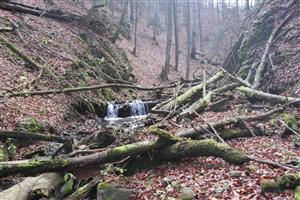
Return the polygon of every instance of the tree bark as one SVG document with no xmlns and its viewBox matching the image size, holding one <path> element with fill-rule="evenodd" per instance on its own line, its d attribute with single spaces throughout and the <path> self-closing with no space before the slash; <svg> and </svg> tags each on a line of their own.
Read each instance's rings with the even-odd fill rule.
<svg viewBox="0 0 300 200">
<path fill-rule="evenodd" d="M 128 8 L 129 0 L 126 0 L 125 3 L 124 7 L 123 8 L 121 17 L 119 21 L 119 23 L 116 30 L 113 34 L 112 39 L 111 37 L 111 42 L 114 43 L 116 42 L 118 38 L 122 28 L 124 26 L 125 22 Z"/>
<path fill-rule="evenodd" d="M 261 100 L 266 100 L 277 103 L 287 103 L 291 105 L 298 106 L 300 106 L 300 98 L 290 97 L 289 97 L 278 95 L 267 93 L 247 87 L 242 86 L 238 88 L 237 89 L 237 90 L 247 96 L 247 97 L 256 99 Z"/>
<path fill-rule="evenodd" d="M 52 142 L 65 143 L 69 141 L 69 140 L 70 139 L 59 136 L 49 135 L 33 133 L 26 133 L 11 131 L 0 131 L 0 138 L 7 138 L 20 139 L 25 140 L 23 139 L 30 140 L 47 141 Z"/>
<path fill-rule="evenodd" d="M 177 6 L 177 0 L 173 0 L 173 12 L 174 24 L 174 28 L 175 44 L 175 70 L 178 71 L 179 69 L 179 44 L 178 31 L 179 33 L 178 28 L 178 23 Z"/>
<path fill-rule="evenodd" d="M 141 90 L 145 91 L 162 90 L 162 89 L 176 87 L 176 85 L 171 85 L 159 87 L 149 87 L 149 88 L 136 85 L 120 84 L 102 84 L 104 85 L 99 85 L 84 87 L 71 88 L 57 89 L 52 90 L 36 91 L 19 92 L 5 95 L 0 95 L 0 98 L 6 97 L 9 98 L 14 97 L 18 97 L 23 96 L 21 97 L 34 96 L 46 95 L 59 94 L 67 94 L 77 92 L 89 91 L 94 90 L 105 88 L 112 88 L 110 87 L 119 88 L 127 88 Z"/>
<path fill-rule="evenodd" d="M 138 14 L 139 0 L 136 0 L 136 7 L 135 11 L 136 11 L 135 21 L 135 25 L 134 38 L 134 44 L 133 53 L 136 57 L 137 55 L 137 34 L 138 18 Z"/>
<path fill-rule="evenodd" d="M 23 200 L 33 199 L 48 198 L 53 194 L 55 190 L 59 185 L 63 183 L 63 178 L 60 174 L 56 173 L 47 173 L 41 175 L 37 177 L 30 177 L 25 179 L 25 180 L 10 188 L 1 192 L 0 193 L 1 200 L 10 200 L 14 199 Z"/>
<path fill-rule="evenodd" d="M 177 119 L 180 121 L 184 118 L 188 116 L 189 117 L 191 117 L 195 115 L 195 112 L 202 112 L 208 105 L 216 94 L 217 94 L 233 90 L 241 84 L 237 83 L 234 83 L 232 84 L 226 85 L 222 87 L 216 89 L 209 92 L 202 98 L 195 102 L 190 106 L 186 109 L 182 111 Z"/>
<path fill-rule="evenodd" d="M 186 31 L 187 37 L 186 41 L 187 47 L 186 66 L 185 79 L 188 80 L 189 80 L 190 72 L 190 60 L 191 50 L 191 46 L 190 42 L 191 44 L 190 34 L 191 30 L 190 32 L 190 1 L 188 0 L 186 0 L 186 18 L 185 16 L 186 22 Z"/>
<path fill-rule="evenodd" d="M 233 125 L 238 123 L 242 120 L 248 122 L 266 119 L 267 118 L 272 115 L 275 114 L 282 112 L 285 109 L 281 107 L 279 108 L 277 108 L 268 112 L 257 115 L 247 116 L 240 116 L 232 118 L 225 119 L 215 123 L 211 123 L 211 124 L 216 130 L 224 127 L 229 125 Z M 205 129 L 204 131 L 200 126 L 186 130 L 182 131 L 177 134 L 175 134 L 179 137 L 198 138 L 196 137 L 202 134 L 205 133 Z M 207 129 L 210 130 L 212 129 L 207 125 L 206 125 L 201 126 Z"/>
<path fill-rule="evenodd" d="M 207 88 L 207 86 L 216 82 L 224 77 L 224 72 L 219 72 L 216 74 L 207 81 L 206 82 L 195 86 L 186 91 L 185 93 L 177 97 L 173 100 L 160 108 L 160 110 L 167 111 L 169 111 L 173 109 L 175 105 L 178 107 L 180 107 L 193 99 L 197 96 L 200 96 L 202 92 L 204 86 L 205 84 Z"/>
<path fill-rule="evenodd" d="M 208 140 L 194 141 L 191 140 L 181 141 L 171 145 L 169 140 L 167 145 L 165 140 L 161 140 L 153 141 L 146 141 L 117 147 L 107 151 L 90 155 L 73 158 L 55 159 L 27 160 L 8 162 L 0 162 L 0 177 L 5 177 L 19 174 L 26 175 L 32 175 L 45 172 L 68 171 L 72 171 L 90 167 L 118 161 L 123 159 L 129 156 L 133 156 L 156 149 L 159 151 L 158 156 L 160 160 L 167 160 L 182 159 L 187 157 L 206 156 L 211 156 L 218 157 L 223 159 L 231 164 L 239 165 L 249 161 L 247 155 L 232 148 L 225 144 L 221 144 L 213 140 L 207 139 Z"/>
<path fill-rule="evenodd" d="M 171 53 L 172 35 L 172 1 L 168 1 L 166 2 L 167 10 L 167 38 L 166 49 L 165 62 L 160 76 L 163 81 L 169 80 L 168 79 L 169 69 L 170 65 Z"/>
<path fill-rule="evenodd" d="M 51 18 L 64 21 L 69 21 L 80 20 L 81 18 L 81 16 L 76 15 L 69 13 L 64 12 L 55 10 L 51 10 L 49 11 L 37 8 L 38 7 L 33 7 L 26 5 L 18 3 L 12 2 L 2 2 L 4 1 L 0 2 L 0 9 L 17 12 L 26 13 L 24 14 L 29 14 L 37 16 L 41 16 L 49 18 Z"/>
</svg>

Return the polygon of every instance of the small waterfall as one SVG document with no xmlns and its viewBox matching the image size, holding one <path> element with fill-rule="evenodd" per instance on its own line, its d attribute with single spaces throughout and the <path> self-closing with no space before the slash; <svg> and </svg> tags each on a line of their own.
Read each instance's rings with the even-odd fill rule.
<svg viewBox="0 0 300 200">
<path fill-rule="evenodd" d="M 113 103 L 109 103 L 108 107 L 107 108 L 107 114 L 105 118 L 109 119 L 118 118 L 118 106 Z"/>
<path fill-rule="evenodd" d="M 146 104 L 140 100 L 136 100 L 134 101 L 130 103 L 129 102 L 130 108 L 130 115 L 133 116 L 143 116 L 148 114 L 148 112 L 146 110 L 147 104 Z"/>
<path fill-rule="evenodd" d="M 111 119 L 115 119 L 127 117 L 134 117 L 145 116 L 147 115 L 149 111 L 148 104 L 140 100 L 136 100 L 128 102 L 127 102 L 123 104 L 117 104 L 113 102 L 109 103 L 107 109 L 107 114 L 105 118 L 105 119 L 109 120 Z"/>
</svg>

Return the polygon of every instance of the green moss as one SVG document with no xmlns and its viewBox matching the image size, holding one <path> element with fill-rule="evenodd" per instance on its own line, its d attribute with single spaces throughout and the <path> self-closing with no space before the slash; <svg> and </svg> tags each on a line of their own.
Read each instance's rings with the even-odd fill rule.
<svg viewBox="0 0 300 200">
<path fill-rule="evenodd" d="M 274 192 L 279 192 L 281 191 L 280 187 L 276 181 L 272 180 L 263 180 L 261 183 L 261 190 L 263 193 Z"/>
<path fill-rule="evenodd" d="M 281 189 L 293 189 L 297 187 L 299 184 L 300 186 L 300 173 L 291 174 L 290 173 L 283 175 L 278 181 L 279 185 Z"/>
<path fill-rule="evenodd" d="M 8 154 L 7 150 L 3 147 L 0 147 L 0 162 L 7 161 L 8 161 Z"/>
<path fill-rule="evenodd" d="M 106 182 L 102 182 L 97 185 L 97 190 L 102 190 L 112 188 L 114 187 L 110 184 Z"/>
<path fill-rule="evenodd" d="M 114 96 L 114 91 L 113 93 L 112 89 L 108 88 L 104 88 L 102 89 L 101 90 L 101 95 L 104 97 L 106 101 L 112 101 L 117 99 L 118 98 Z"/>
<path fill-rule="evenodd" d="M 289 127 L 293 129 L 297 129 L 297 121 L 296 116 L 293 115 L 289 113 L 282 113 L 280 116 L 283 120 Z"/>
<path fill-rule="evenodd" d="M 295 190 L 295 193 L 294 200 L 300 200 L 300 186 L 297 186 Z"/>
<path fill-rule="evenodd" d="M 45 129 L 42 123 L 38 122 L 36 119 L 32 118 L 27 118 L 22 121 L 17 129 L 17 131 L 32 133 L 40 133 L 45 131 Z"/>
</svg>

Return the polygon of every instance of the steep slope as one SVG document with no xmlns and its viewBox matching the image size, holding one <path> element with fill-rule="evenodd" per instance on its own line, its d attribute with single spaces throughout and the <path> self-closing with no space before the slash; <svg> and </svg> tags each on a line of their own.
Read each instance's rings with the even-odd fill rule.
<svg viewBox="0 0 300 200">
<path fill-rule="evenodd" d="M 267 56 L 262 84 L 264 90 L 268 90 L 272 93 L 278 94 L 282 93 L 299 96 L 300 67 L 299 62 L 300 58 L 299 51 L 300 33 L 299 35 L 300 19 L 300 1 L 287 0 L 281 1 L 277 0 L 275 1 L 266 1 L 256 9 L 245 23 L 235 46 L 225 62 L 224 66 L 228 71 L 241 73 L 239 75 L 246 76 L 253 62 L 260 62 L 272 32 L 277 29 L 277 33 L 274 38 Z"/>
<path fill-rule="evenodd" d="M 109 42 L 107 37 L 113 30 L 114 26 L 113 24 L 108 28 L 96 28 L 103 27 L 103 21 L 109 21 L 109 17 L 105 11 L 89 10 L 91 1 L 85 1 L 85 5 L 80 5 L 72 1 L 55 1 L 50 5 L 41 0 L 39 1 L 24 0 L 17 2 L 38 7 L 42 9 L 60 9 L 81 16 L 81 20 L 66 22 L 44 17 L 1 10 L 0 15 L 0 27 L 5 26 L 15 26 L 14 31 L 2 33 L 0 34 L 9 41 L 25 55 L 30 57 L 44 69 L 42 70 L 34 69 L 4 44 L 0 42 L 0 75 L 1 79 L 0 88 L 0 93 L 4 95 L 12 92 L 32 90 L 45 90 L 53 88 L 76 87 L 126 80 L 127 81 L 134 81 L 134 77 L 131 72 L 132 68 L 124 51 Z M 110 88 L 96 91 L 84 93 L 80 95 L 61 95 L 4 99 L 1 100 L 0 108 L 1 112 L 0 121 L 0 129 L 12 129 L 22 118 L 29 117 L 33 117 L 41 121 L 46 121 L 53 125 L 57 125 L 62 123 L 63 119 L 68 117 L 73 103 L 78 110 L 88 110 L 90 99 L 98 99 L 100 103 L 118 98 L 122 93 L 116 95 Z"/>
</svg>

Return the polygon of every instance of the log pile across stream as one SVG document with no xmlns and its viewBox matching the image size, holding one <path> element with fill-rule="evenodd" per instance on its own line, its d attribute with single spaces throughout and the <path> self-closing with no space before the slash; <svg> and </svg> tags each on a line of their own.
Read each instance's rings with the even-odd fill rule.
<svg viewBox="0 0 300 200">
<path fill-rule="evenodd" d="M 22 190 L 25 196 L 32 195 L 44 197 L 50 196 L 54 194 L 54 190 L 48 191 L 48 190 L 62 184 L 62 177 L 54 172 L 71 173 L 80 170 L 103 165 L 108 163 L 123 162 L 129 157 L 133 158 L 146 153 L 151 154 L 154 159 L 159 163 L 191 157 L 208 156 L 218 157 L 234 165 L 241 165 L 250 161 L 259 162 L 282 168 L 289 171 L 298 171 L 295 167 L 266 160 L 262 160 L 246 154 L 229 146 L 225 141 L 240 137 L 252 137 L 265 135 L 265 133 L 249 123 L 267 121 L 272 116 L 282 112 L 285 110 L 299 105 L 299 99 L 295 98 L 269 94 L 248 87 L 240 80 L 231 76 L 227 76 L 225 71 L 221 71 L 204 83 L 201 83 L 189 89 L 184 93 L 179 96 L 157 105 L 153 110 L 156 111 L 163 111 L 164 115 L 157 117 L 157 125 L 152 126 L 148 129 L 148 133 L 156 136 L 158 140 L 144 141 L 106 149 L 98 152 L 86 150 L 84 153 L 72 154 L 77 145 L 70 138 L 32 133 L 26 133 L 3 131 L 0 132 L 0 138 L 25 139 L 47 141 L 52 141 L 62 143 L 64 147 L 68 147 L 68 151 L 62 151 L 59 149 L 54 156 L 28 160 L 0 162 L 0 178 L 15 176 L 33 176 L 41 174 L 41 179 L 45 176 L 50 176 L 49 180 L 54 180 L 48 182 L 51 186 L 45 192 L 45 183 L 41 181 L 41 183 L 34 187 L 36 191 L 28 190 Z M 227 95 L 240 94 L 244 94 L 244 97 L 252 99 L 268 101 L 273 104 L 274 109 L 259 114 L 247 116 L 239 116 L 225 119 L 214 123 L 210 123 L 204 120 L 204 124 L 200 124 L 189 129 L 173 134 L 158 127 L 165 123 L 166 113 L 168 118 L 177 118 L 177 122 L 196 117 L 201 117 L 201 113 L 210 109 L 210 105 L 218 101 L 226 93 Z M 13 187 L 6 191 L 0 193 L 2 196 L 7 193 L 11 195 L 18 195 L 19 187 Z M 85 186 L 87 190 L 94 190 L 100 179 L 97 178 Z M 71 199 L 77 199 L 88 194 L 76 191 Z M 51 94 L 51 91 L 45 92 L 33 91 L 26 94 L 43 95 Z M 31 182 L 38 178 L 29 178 L 24 180 L 21 185 L 31 184 Z M 227 77 L 234 82 L 226 80 L 224 86 L 219 86 L 221 80 Z M 144 89 L 144 88 L 130 85 L 129 88 Z M 72 92 L 78 92 L 82 90 L 73 88 Z M 9 98 L 14 98 L 14 95 L 3 95 Z M 53 94 L 60 94 L 57 91 L 53 89 Z M 87 89 L 96 89 L 99 87 L 91 87 Z M 62 196 L 66 196 L 70 193 L 63 193 Z M 158 88 L 148 88 L 155 90 Z M 204 92 L 203 87 L 208 93 Z"/>
<path fill-rule="evenodd" d="M 97 176 L 87 180 L 82 184 L 75 187 L 72 173 L 88 169 L 99 169 L 106 164 L 125 163 L 129 158 L 133 160 L 146 154 L 159 164 L 169 161 L 177 161 L 193 157 L 214 157 L 222 159 L 233 165 L 240 165 L 252 161 L 266 164 L 286 170 L 295 174 L 285 176 L 274 183 L 267 183 L 262 187 L 268 190 L 283 190 L 289 188 L 299 190 L 299 168 L 292 165 L 274 162 L 269 160 L 260 159 L 236 149 L 227 144 L 228 140 L 241 137 L 247 137 L 266 136 L 266 132 L 259 127 L 271 118 L 287 110 L 300 107 L 300 98 L 271 94 L 260 90 L 262 72 L 270 44 L 281 28 L 277 28 L 271 36 L 263 57 L 257 70 L 253 68 L 249 69 L 247 78 L 243 79 L 222 69 L 206 81 L 192 85 L 185 92 L 175 91 L 173 97 L 169 99 L 163 99 L 153 108 L 149 117 L 153 125 L 147 128 L 147 134 L 153 134 L 156 139 L 143 141 L 99 149 L 90 149 L 88 145 L 82 146 L 83 142 L 79 143 L 72 138 L 55 135 L 17 131 L 10 131 L 0 130 L 0 140 L 12 139 L 19 140 L 57 142 L 63 144 L 51 155 L 28 160 L 8 161 L 0 162 L 0 178 L 22 177 L 33 176 L 26 179 L 22 182 L 0 193 L 0 199 L 36 199 L 53 197 L 57 199 L 83 199 L 90 195 L 95 194 L 97 189 L 105 188 L 114 189 L 105 186 L 102 181 L 105 180 L 105 176 Z M 143 87 L 138 85 L 114 83 L 81 87 L 71 87 L 39 91 L 9 92 L 0 95 L 0 99 L 18 98 L 32 96 L 69 94 L 106 88 L 117 88 L 147 91 L 161 91 L 182 85 L 181 89 L 190 85 L 179 81 L 178 83 L 160 87 Z M 254 102 L 263 102 L 272 108 L 265 109 L 258 114 L 232 117 L 215 122 L 209 122 L 203 117 L 203 113 L 209 110 L 219 111 L 237 99 L 246 101 L 250 104 Z M 55 11 L 47 11 L 8 1 L 1 1 L 0 9 L 13 11 L 65 21 L 80 20 L 81 16 Z M 195 118 L 202 118 L 203 124 L 190 123 L 190 128 L 176 132 L 172 132 L 164 129 L 169 120 L 177 119 L 171 122 L 178 126 L 184 122 L 190 122 Z M 40 69 L 39 65 L 25 55 L 9 41 L 4 37 L 0 35 L 0 42 L 7 46 L 35 68 Z M 286 122 L 285 127 L 293 134 L 298 134 L 298 129 Z M 293 185 L 289 187 L 285 179 L 291 180 Z M 5 28 L 1 28 L 1 31 L 10 31 Z M 128 191 L 122 191 L 126 197 Z M 93 138 L 88 135 L 88 139 Z"/>
</svg>

